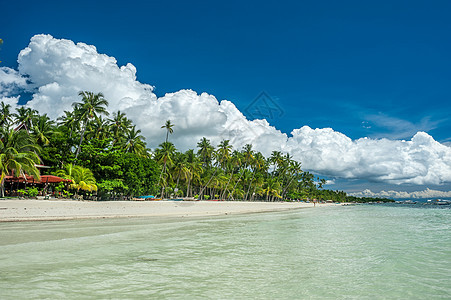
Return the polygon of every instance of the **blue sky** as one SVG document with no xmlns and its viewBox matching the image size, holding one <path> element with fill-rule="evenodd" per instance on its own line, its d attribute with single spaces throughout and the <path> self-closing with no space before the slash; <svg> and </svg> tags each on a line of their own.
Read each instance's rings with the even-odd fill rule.
<svg viewBox="0 0 451 300">
<path fill-rule="evenodd" d="M 294 129 L 307 125 L 313 128 L 331 128 L 353 139 L 365 137 L 408 140 L 419 131 L 425 131 L 438 141 L 447 145 L 451 142 L 451 90 L 451 1 L 290 1 L 229 1 L 223 2 L 201 1 L 8 1 L 2 5 L 2 17 L 0 21 L 0 36 L 4 41 L 0 54 L 1 65 L 17 69 L 17 56 L 35 34 L 50 34 L 56 38 L 62 38 L 97 46 L 97 51 L 115 57 L 121 66 L 131 62 L 137 69 L 137 80 L 153 85 L 157 96 L 185 89 L 212 94 L 219 100 L 226 99 L 232 101 L 246 115 L 246 109 L 263 90 L 282 112 L 267 119 L 271 124 L 288 134 Z"/>
</svg>

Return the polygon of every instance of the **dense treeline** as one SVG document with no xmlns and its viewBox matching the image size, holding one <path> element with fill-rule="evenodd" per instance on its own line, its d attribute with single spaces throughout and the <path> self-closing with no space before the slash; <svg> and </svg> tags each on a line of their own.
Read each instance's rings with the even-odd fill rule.
<svg viewBox="0 0 451 300">
<path fill-rule="evenodd" d="M 72 180 L 72 184 L 65 187 L 59 185 L 59 189 L 69 189 L 74 193 L 90 197 L 94 192 L 98 199 L 120 199 L 152 194 L 162 198 L 175 197 L 191 197 L 202 199 L 242 200 L 247 201 L 261 200 L 265 201 L 309 199 L 328 200 L 339 202 L 353 201 L 360 202 L 366 200 L 347 196 L 343 191 L 333 191 L 321 189 L 325 182 L 308 172 L 302 171 L 300 163 L 292 159 L 290 155 L 275 151 L 268 157 L 253 149 L 252 145 L 248 144 L 241 149 L 234 149 L 227 139 L 214 146 L 207 138 L 202 138 L 197 144 L 197 148 L 180 153 L 170 141 L 170 136 L 177 127 L 169 120 L 161 127 L 154 130 L 166 130 L 166 138 L 153 152 L 146 147 L 145 139 L 130 119 L 124 113 L 117 111 L 110 116 L 107 110 L 108 102 L 101 93 L 80 92 L 80 102 L 74 103 L 72 109 L 56 120 L 51 120 L 46 114 L 42 115 L 29 108 L 21 107 L 12 112 L 10 105 L 0 103 L 0 160 L 2 191 L 5 177 L 13 172 L 17 177 L 26 173 L 39 178 L 39 171 L 35 166 L 40 163 L 51 167 L 40 171 Z"/>
</svg>

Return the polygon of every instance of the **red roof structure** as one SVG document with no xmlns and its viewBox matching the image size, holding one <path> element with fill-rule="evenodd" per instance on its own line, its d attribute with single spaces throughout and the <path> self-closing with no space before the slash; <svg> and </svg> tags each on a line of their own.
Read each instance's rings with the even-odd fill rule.
<svg viewBox="0 0 451 300">
<path fill-rule="evenodd" d="M 10 182 L 22 182 L 33 183 L 42 184 L 51 183 L 68 182 L 68 183 L 72 182 L 71 180 L 58 177 L 59 176 L 49 175 L 41 175 L 41 180 L 37 180 L 32 176 L 27 175 L 25 176 L 18 177 L 10 176 L 5 176 L 5 181 Z"/>
</svg>

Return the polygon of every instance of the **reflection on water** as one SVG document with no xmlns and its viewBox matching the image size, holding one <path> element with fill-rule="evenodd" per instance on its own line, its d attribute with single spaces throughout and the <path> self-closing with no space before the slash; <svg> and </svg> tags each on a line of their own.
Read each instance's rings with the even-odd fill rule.
<svg viewBox="0 0 451 300">
<path fill-rule="evenodd" d="M 0 290 L 2 299 L 31 298 L 189 298 L 274 299 L 319 298 L 383 299 L 387 298 L 418 299 L 451 298 L 451 261 L 450 210 L 401 208 L 394 206 L 364 206 L 358 206 L 300 210 L 295 212 L 189 219 L 113 219 L 49 222 L 0 223 Z"/>
</svg>

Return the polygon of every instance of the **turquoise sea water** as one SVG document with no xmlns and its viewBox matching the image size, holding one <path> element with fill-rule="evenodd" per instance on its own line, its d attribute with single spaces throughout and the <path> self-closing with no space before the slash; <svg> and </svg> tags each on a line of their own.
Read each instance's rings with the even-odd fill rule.
<svg viewBox="0 0 451 300">
<path fill-rule="evenodd" d="M 369 205 L 309 209 L 280 213 L 272 213 L 189 219 L 119 219 L 43 222 L 0 223 L 0 299 L 203 299 L 207 298 L 220 299 L 451 299 L 451 209 L 446 209 Z"/>
</svg>

